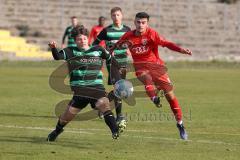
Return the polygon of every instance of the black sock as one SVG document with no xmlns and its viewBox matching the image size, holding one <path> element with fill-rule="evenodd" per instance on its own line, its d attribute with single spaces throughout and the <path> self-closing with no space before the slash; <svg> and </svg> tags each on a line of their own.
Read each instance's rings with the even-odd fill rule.
<svg viewBox="0 0 240 160">
<path fill-rule="evenodd" d="M 115 105 L 116 115 L 119 116 L 121 115 L 122 111 L 122 101 L 119 99 L 114 99 Z"/>
<path fill-rule="evenodd" d="M 118 132 L 118 126 L 117 126 L 115 118 L 113 114 L 109 109 L 108 111 L 107 111 L 103 113 L 105 121 L 105 122 L 108 126 L 110 129 L 112 133 L 114 133 Z"/>
<path fill-rule="evenodd" d="M 67 124 L 61 124 L 59 119 L 56 126 L 56 130 L 57 132 L 61 132 L 63 129 L 63 127 Z"/>
</svg>

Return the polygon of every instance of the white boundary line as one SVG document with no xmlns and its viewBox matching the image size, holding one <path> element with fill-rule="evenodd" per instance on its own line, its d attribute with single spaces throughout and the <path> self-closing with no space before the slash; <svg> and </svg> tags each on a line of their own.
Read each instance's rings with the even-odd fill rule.
<svg viewBox="0 0 240 160">
<path fill-rule="evenodd" d="M 6 128 L 21 129 L 36 130 L 44 130 L 49 131 L 53 130 L 53 128 L 41 127 L 27 127 L 23 126 L 9 125 L 1 125 L 0 123 L 0 127 L 2 128 Z M 76 133 L 80 133 L 89 134 L 93 134 L 95 133 L 88 132 L 84 130 L 80 130 L 75 129 L 71 130 L 68 130 L 63 132 Z"/>
<path fill-rule="evenodd" d="M 138 135 L 140 136 L 128 135 L 124 134 L 120 136 L 127 137 L 137 138 L 150 139 L 162 140 L 171 141 L 188 142 L 197 143 L 212 144 L 227 145 L 236 146 L 240 146 L 240 143 L 231 143 L 220 141 L 202 140 L 190 140 L 184 141 L 180 139 L 169 138 L 163 137 L 156 137 L 148 136 Z M 40 127 L 33 127 L 29 126 L 29 127 L 13 125 L 1 125 L 0 123 L 0 127 L 3 128 L 23 129 L 32 130 L 44 130 L 50 131 L 54 128 Z M 90 131 L 106 131 L 103 129 L 80 129 L 72 128 L 67 130 L 66 130 L 63 132 L 72 133 L 90 134 L 94 135 L 95 134 L 97 133 L 87 132 Z M 151 131 L 133 130 L 128 130 L 126 131 L 139 132 L 148 132 L 150 133 Z M 98 135 L 110 135 L 108 134 L 99 134 L 98 132 Z"/>
<path fill-rule="evenodd" d="M 7 128 L 17 128 L 22 129 L 20 128 L 26 129 L 24 128 L 29 129 L 34 129 L 38 130 L 36 129 L 43 130 L 51 130 L 54 128 L 38 127 L 28 127 L 24 126 L 8 125 L 1 125 L 0 123 L 0 127 Z M 199 134 L 212 135 L 218 135 L 235 136 L 240 136 L 240 134 L 234 133 L 236 134 L 230 133 L 220 133 L 216 132 L 212 133 L 208 132 L 190 132 L 194 134 L 198 134 L 201 135 Z M 83 132 L 87 133 L 87 131 L 105 131 L 105 129 L 90 128 L 88 129 L 70 128 L 72 130 L 77 131 L 82 133 Z M 128 132 L 135 132 L 152 133 L 159 133 L 159 131 L 147 130 L 135 130 L 127 129 Z M 89 132 L 88 132 L 89 134 L 91 133 Z M 92 132 L 91 134 L 93 134 Z"/>
</svg>

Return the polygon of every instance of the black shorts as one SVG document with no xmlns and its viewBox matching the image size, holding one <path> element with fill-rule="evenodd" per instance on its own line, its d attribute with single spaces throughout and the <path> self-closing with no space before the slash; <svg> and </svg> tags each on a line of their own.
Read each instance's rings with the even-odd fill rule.
<svg viewBox="0 0 240 160">
<path fill-rule="evenodd" d="M 89 103 L 93 109 L 96 107 L 95 105 L 97 101 L 97 99 L 94 99 L 85 97 L 77 96 L 73 96 L 71 101 L 70 101 L 69 105 L 75 108 L 81 109 L 85 108 Z"/>
<path fill-rule="evenodd" d="M 89 87 L 72 87 L 73 92 L 74 90 L 74 94 L 72 98 L 72 99 L 69 104 L 70 105 L 73 107 L 81 109 L 85 108 L 88 104 L 91 104 L 91 107 L 94 108 L 96 107 L 95 104 L 98 100 L 99 99 L 103 97 L 107 97 L 107 94 L 104 87 L 101 85 L 97 86 Z"/>
</svg>

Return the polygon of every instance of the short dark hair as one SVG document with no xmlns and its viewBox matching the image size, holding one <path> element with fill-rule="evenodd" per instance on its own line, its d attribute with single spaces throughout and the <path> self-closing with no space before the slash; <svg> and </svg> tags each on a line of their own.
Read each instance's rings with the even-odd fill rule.
<svg viewBox="0 0 240 160">
<path fill-rule="evenodd" d="M 112 14 L 113 13 L 117 11 L 123 12 L 121 11 L 123 10 L 119 7 L 116 7 L 112 8 L 110 13 Z"/>
<path fill-rule="evenodd" d="M 73 19 L 78 18 L 76 16 L 72 16 L 71 19 Z"/>
<path fill-rule="evenodd" d="M 150 17 L 146 12 L 138 12 L 135 17 L 136 18 L 141 18 L 139 19 L 143 18 L 147 18 L 148 21 Z"/>
<path fill-rule="evenodd" d="M 87 28 L 86 28 L 82 25 L 77 25 L 76 28 L 75 26 L 71 32 L 71 35 L 75 40 L 76 38 L 79 34 L 87 36 L 89 36 L 89 32 Z"/>
<path fill-rule="evenodd" d="M 101 16 L 100 15 L 99 20 L 103 19 L 103 20 L 107 19 L 103 16 Z"/>
</svg>

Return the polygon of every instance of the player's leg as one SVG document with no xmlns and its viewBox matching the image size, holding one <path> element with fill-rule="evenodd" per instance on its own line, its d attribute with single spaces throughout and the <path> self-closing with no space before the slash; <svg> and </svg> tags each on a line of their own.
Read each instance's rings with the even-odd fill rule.
<svg viewBox="0 0 240 160">
<path fill-rule="evenodd" d="M 157 95 L 156 90 L 154 86 L 152 77 L 149 73 L 148 71 L 140 71 L 136 72 L 136 75 L 139 80 L 144 84 L 145 90 L 147 94 L 150 98 L 153 103 L 158 107 L 162 106 L 161 105 L 160 103 L 160 99 Z"/>
<path fill-rule="evenodd" d="M 178 101 L 175 95 L 174 96 L 174 91 L 172 91 L 174 90 L 170 91 L 166 93 L 165 92 L 165 96 L 169 104 L 174 115 L 177 122 L 177 123 L 181 124 L 182 122 L 182 111 Z"/>
<path fill-rule="evenodd" d="M 48 135 L 47 140 L 48 141 L 55 141 L 58 136 L 63 132 L 63 128 L 71 121 L 80 110 L 80 109 L 75 108 L 69 105 L 63 114 L 60 116 L 56 126 L 55 130 L 54 130 Z"/>
<path fill-rule="evenodd" d="M 177 122 L 177 128 L 179 129 L 180 137 L 185 140 L 189 139 L 188 138 L 188 135 L 183 124 L 182 115 L 182 111 L 178 101 L 175 95 L 174 94 L 173 90 L 167 93 L 165 93 L 165 96 L 167 100 L 170 105 L 172 111 L 174 115 Z"/>
<path fill-rule="evenodd" d="M 108 85 L 112 85 L 111 79 L 110 76 L 110 66 L 108 65 L 106 66 L 108 73 Z M 98 116 L 100 119 L 104 118 L 103 114 L 99 109 L 98 111 Z M 111 95 L 111 100 L 110 101 L 114 100 L 114 105 L 115 103 L 115 98 L 116 98 L 113 93 L 113 91 Z M 108 96 L 108 98 L 109 98 L 109 97 Z M 115 108 L 116 108 L 116 107 L 115 106 Z"/>
<path fill-rule="evenodd" d="M 120 127 L 122 132 L 126 127 L 127 124 L 127 120 L 122 113 L 122 100 L 116 97 L 115 96 L 114 100 L 116 115 L 116 120 L 119 127 L 119 129 Z M 122 79 L 126 79 L 126 72 L 127 72 L 126 68 L 120 68 L 120 74 Z"/>
<path fill-rule="evenodd" d="M 117 139 L 119 136 L 119 129 L 116 122 L 115 118 L 111 110 L 109 100 L 107 97 L 101 97 L 103 98 L 99 98 L 96 102 L 93 103 L 91 102 L 92 107 L 98 109 L 102 114 L 103 112 L 105 122 L 106 124 L 110 129 L 112 133 L 112 137 L 115 139 Z"/>
<path fill-rule="evenodd" d="M 115 96 L 112 96 L 114 97 L 110 99 L 112 100 L 113 99 L 114 100 L 114 104 L 116 113 L 116 120 L 118 125 L 122 132 L 126 127 L 127 123 L 127 121 L 123 114 L 122 113 L 122 100 Z M 120 74 L 122 79 L 126 79 L 126 70 L 127 72 L 126 68 L 120 68 Z M 108 78 L 108 85 L 113 85 L 112 82 L 110 74 L 110 68 L 111 67 L 107 66 L 108 72 L 109 73 Z"/>
<path fill-rule="evenodd" d="M 64 130 L 63 128 L 76 116 L 76 114 L 80 112 L 82 108 L 86 107 L 88 103 L 87 101 L 82 98 L 81 98 L 78 96 L 73 96 L 73 97 L 66 109 L 64 113 L 60 116 L 58 121 L 56 125 L 56 128 L 48 135 L 47 140 L 48 141 L 55 141 L 56 139 Z"/>
<path fill-rule="evenodd" d="M 182 111 L 178 101 L 174 93 L 173 89 L 173 85 L 172 85 L 170 80 L 167 74 L 164 74 L 164 75 L 160 77 L 155 81 L 156 85 L 159 90 L 163 90 L 164 92 L 164 94 L 167 100 L 174 115 L 177 122 L 177 126 L 179 130 L 180 134 L 180 137 L 185 140 L 186 138 L 187 140 L 188 136 L 183 125 L 182 115 Z"/>
<path fill-rule="evenodd" d="M 98 117 L 101 119 L 105 118 L 104 117 L 102 113 L 98 110 Z M 103 74 L 104 72 L 104 65 L 102 65 L 101 71 L 102 71 Z M 105 60 L 103 60 L 103 64 L 104 64 L 105 64 Z"/>
<path fill-rule="evenodd" d="M 160 61 L 156 62 L 158 63 L 146 63 L 146 65 L 150 75 L 151 75 L 152 81 L 152 86 L 156 86 L 157 90 L 154 92 L 155 94 L 151 99 L 156 106 L 156 107 L 160 107 L 162 106 L 161 103 L 160 96 L 158 94 L 160 90 L 157 88 L 156 81 L 158 81 L 159 78 L 166 74 L 167 69 L 165 65 Z"/>
<path fill-rule="evenodd" d="M 113 100 L 114 100 L 116 114 L 117 118 L 118 117 L 122 115 L 122 103 L 121 99 L 120 99 L 116 97 L 115 96 Z M 110 74 L 110 68 L 111 67 L 107 66 L 108 72 L 108 85 L 113 85 Z M 125 76 L 122 74 L 120 74 L 122 79 L 123 77 L 125 80 Z M 125 74 L 126 76 L 126 71 Z"/>
</svg>

